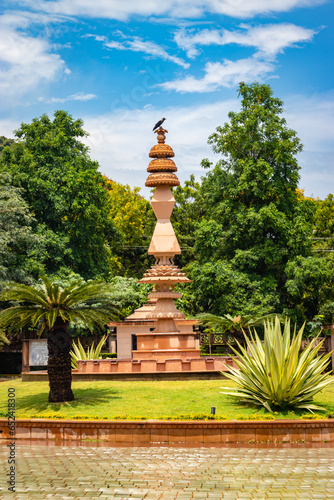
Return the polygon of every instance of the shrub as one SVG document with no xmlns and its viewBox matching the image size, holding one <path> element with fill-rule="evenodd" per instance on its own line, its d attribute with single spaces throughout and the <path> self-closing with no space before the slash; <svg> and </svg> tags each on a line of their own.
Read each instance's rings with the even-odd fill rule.
<svg viewBox="0 0 334 500">
<path fill-rule="evenodd" d="M 94 342 L 91 347 L 87 349 L 87 353 L 84 349 L 79 339 L 78 338 L 78 346 L 74 341 L 72 345 L 73 349 L 70 351 L 71 359 L 71 363 L 72 369 L 78 369 L 77 361 L 82 360 L 86 360 L 99 359 L 102 347 L 107 337 L 105 334 L 102 338 L 96 348 L 94 348 Z"/>
<path fill-rule="evenodd" d="M 330 361 L 331 352 L 323 356 L 317 356 L 322 343 L 315 345 L 317 337 L 313 339 L 305 350 L 300 354 L 300 348 L 304 326 L 296 333 L 296 326 L 291 340 L 290 331 L 290 320 L 285 321 L 283 334 L 282 334 L 279 318 L 265 322 L 264 345 L 263 345 L 255 329 L 248 339 L 245 335 L 248 351 L 239 344 L 240 353 L 235 361 L 240 370 L 229 367 L 229 372 L 225 372 L 226 376 L 237 383 L 238 387 L 232 393 L 230 388 L 224 388 L 224 393 L 239 398 L 240 402 L 244 402 L 257 406 L 264 406 L 270 413 L 277 409 L 281 410 L 294 408 L 305 409 L 309 411 L 324 409 L 313 404 L 313 396 L 334 381 L 330 375 L 324 372 Z"/>
</svg>

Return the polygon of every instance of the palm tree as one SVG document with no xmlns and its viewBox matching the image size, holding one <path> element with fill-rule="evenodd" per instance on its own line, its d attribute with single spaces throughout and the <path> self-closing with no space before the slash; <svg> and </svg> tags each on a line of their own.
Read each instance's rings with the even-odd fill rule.
<svg viewBox="0 0 334 500">
<path fill-rule="evenodd" d="M 5 344 L 10 344 L 10 342 L 7 338 L 4 331 L 2 330 L 0 330 L 0 350 L 2 349 Z"/>
<path fill-rule="evenodd" d="M 243 331 L 249 331 L 251 327 L 262 325 L 267 321 L 277 317 L 281 323 L 286 319 L 281 315 L 275 313 L 263 315 L 245 315 L 243 316 L 239 315 L 235 317 L 228 314 L 222 316 L 214 315 L 210 313 L 201 313 L 196 316 L 198 323 L 213 331 L 209 338 L 210 344 L 210 354 L 211 352 L 211 343 L 213 343 L 214 335 L 215 333 L 224 334 L 228 334 L 241 344 L 245 344 L 245 339 Z M 227 343 L 229 342 L 225 339 Z"/>
<path fill-rule="evenodd" d="M 7 328 L 11 331 L 21 329 L 28 326 L 37 327 L 39 335 L 47 329 L 48 362 L 47 366 L 50 390 L 49 395 L 49 402 L 59 402 L 72 401 L 74 397 L 71 387 L 72 376 L 71 371 L 71 359 L 70 355 L 71 339 L 68 330 L 70 322 L 77 324 L 84 324 L 92 331 L 93 327 L 102 327 L 115 317 L 117 313 L 117 308 L 107 303 L 108 293 L 110 293 L 110 285 L 92 281 L 87 283 L 77 282 L 63 289 L 56 283 L 52 283 L 44 276 L 42 286 L 37 287 L 14 283 L 10 284 L 0 295 L 0 301 L 17 301 L 21 304 L 10 307 L 0 312 L 0 327 Z"/>
<path fill-rule="evenodd" d="M 249 329 L 250 327 L 262 325 L 266 321 L 278 317 L 282 323 L 285 319 L 280 315 L 275 314 L 275 313 L 263 315 L 249 315 L 232 317 L 231 315 L 227 314 L 223 316 L 214 315 L 210 313 L 197 314 L 196 318 L 199 323 L 212 328 L 221 332 L 232 331 L 238 331 L 244 329 Z"/>
</svg>

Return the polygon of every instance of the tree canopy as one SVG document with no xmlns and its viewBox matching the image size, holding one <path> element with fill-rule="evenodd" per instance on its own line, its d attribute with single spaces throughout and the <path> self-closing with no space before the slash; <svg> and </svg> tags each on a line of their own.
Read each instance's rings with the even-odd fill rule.
<svg viewBox="0 0 334 500">
<path fill-rule="evenodd" d="M 13 186 L 10 175 L 0 172 L 0 281 L 18 280 L 23 281 L 28 281 L 40 271 L 43 270 L 43 265 L 42 252 L 38 252 L 38 246 L 43 247 L 43 241 L 40 241 L 37 234 L 33 230 L 33 226 L 35 221 L 27 203 L 21 196 L 21 190 Z"/>
<path fill-rule="evenodd" d="M 297 159 L 302 146 L 296 132 L 290 128 L 283 116 L 283 102 L 275 96 L 269 85 L 241 83 L 239 87 L 240 111 L 229 113 L 227 122 L 217 128 L 208 141 L 219 158 L 215 166 L 204 158 L 201 165 L 207 170 L 200 183 L 194 176 L 173 191 L 176 202 L 171 219 L 183 253 L 175 258 L 176 264 L 184 268 L 193 283 L 182 288 L 183 296 L 178 305 L 189 315 L 207 313 L 222 316 L 261 316 L 273 312 L 288 315 L 300 323 L 318 316 L 327 324 L 334 321 L 333 243 L 334 239 L 334 200 L 331 194 L 324 200 L 307 198 L 299 187 L 300 169 Z M 56 111 L 53 118 L 43 115 L 28 124 L 22 124 L 15 134 L 15 140 L 0 137 L 0 288 L 9 280 L 24 283 L 37 283 L 40 276 L 47 275 L 66 288 L 74 277 L 82 282 L 94 278 L 104 279 L 113 283 L 115 292 L 112 301 L 120 304 L 123 317 L 144 302 L 147 291 L 135 282 L 151 264 L 147 251 L 155 223 L 155 217 L 148 201 L 140 195 L 140 189 L 118 183 L 101 174 L 97 163 L 90 158 L 88 149 L 82 141 L 86 135 L 82 120 L 77 120 L 64 111 Z"/>
<path fill-rule="evenodd" d="M 147 252 L 151 236 L 153 232 L 155 221 L 155 217 L 149 202 L 139 194 L 140 188 L 136 187 L 133 189 L 128 185 L 123 185 L 105 177 L 106 185 L 109 197 L 109 214 L 115 225 L 120 236 L 117 247 L 114 250 L 114 254 L 112 262 L 112 273 L 127 276 L 139 277 L 149 266 L 149 261 Z"/>
<path fill-rule="evenodd" d="M 297 305 L 298 298 L 292 292 L 292 287 L 298 287 L 300 265 L 309 269 L 315 287 L 324 271 L 313 267 L 312 246 L 312 212 L 306 204 L 301 202 L 298 196 L 299 168 L 296 157 L 303 147 L 294 130 L 290 129 L 282 116 L 283 102 L 274 96 L 270 86 L 256 83 L 248 85 L 241 83 L 238 90 L 241 100 L 241 111 L 229 113 L 229 121 L 218 128 L 208 139 L 214 151 L 223 156 L 214 167 L 205 159 L 201 164 L 210 171 L 203 177 L 199 193 L 205 208 L 204 218 L 197 221 L 194 250 L 195 260 L 187 267 L 193 281 L 191 289 L 193 312 L 210 312 L 216 314 L 263 314 L 274 312 L 298 314 Z M 318 304 L 312 304 L 315 311 Z"/>
<path fill-rule="evenodd" d="M 52 250 L 48 254 L 49 260 L 47 265 L 48 271 L 55 272 L 61 264 L 67 266 L 86 278 L 108 275 L 111 249 L 118 234 L 109 213 L 108 193 L 105 188 L 105 181 L 98 169 L 98 164 L 90 159 L 87 148 L 79 139 L 88 135 L 82 128 L 83 120 L 74 120 L 66 111 L 56 111 L 52 120 L 45 114 L 33 120 L 31 124 L 22 124 L 15 134 L 17 141 L 10 147 L 4 148 L 1 169 L 10 173 L 15 186 L 21 188 L 22 195 L 39 223 L 44 225 L 44 233 Z"/>
</svg>

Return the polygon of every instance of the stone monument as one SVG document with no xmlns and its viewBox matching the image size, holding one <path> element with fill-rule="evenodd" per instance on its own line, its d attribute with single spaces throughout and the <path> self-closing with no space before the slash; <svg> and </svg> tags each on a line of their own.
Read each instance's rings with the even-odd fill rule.
<svg viewBox="0 0 334 500">
<path fill-rule="evenodd" d="M 154 290 L 149 296 L 151 303 L 156 302 L 153 310 L 146 315 L 146 319 L 156 321 L 155 329 L 147 333 L 137 333 L 137 348 L 132 354 L 134 359 L 154 358 L 160 361 L 177 357 L 184 359 L 200 357 L 200 349 L 196 348 L 195 335 L 192 327 L 182 332 L 176 327 L 175 320 L 183 320 L 186 316 L 176 309 L 175 299 L 183 297 L 181 293 L 175 291 L 175 285 L 179 283 L 189 283 L 190 281 L 182 271 L 174 263 L 174 257 L 181 252 L 170 218 L 175 204 L 175 200 L 171 188 L 180 184 L 176 174 L 177 168 L 172 158 L 174 154 L 173 149 L 165 143 L 166 130 L 161 127 L 156 131 L 158 143 L 152 147 L 148 157 L 152 158 L 147 170 L 149 174 L 145 184 L 148 187 L 156 187 L 151 202 L 157 221 L 148 252 L 155 257 L 155 264 L 144 275 L 140 282 L 154 284 Z"/>
<path fill-rule="evenodd" d="M 116 333 L 117 359 L 78 361 L 78 377 L 93 374 L 97 376 L 133 376 L 178 377 L 182 371 L 182 376 L 199 378 L 218 377 L 220 372 L 226 370 L 226 365 L 232 363 L 232 358 L 220 357 L 211 358 L 200 356 L 199 333 L 193 330 L 197 323 L 196 319 L 187 319 L 176 307 L 174 300 L 183 296 L 174 288 L 178 284 L 191 282 L 174 263 L 174 257 L 181 252 L 170 218 L 175 204 L 175 200 L 171 188 L 180 184 L 175 172 L 177 168 L 173 160 L 174 153 L 171 147 L 165 143 L 166 130 L 161 127 L 156 130 L 158 143 L 151 148 L 149 155 L 151 159 L 147 170 L 149 174 L 145 185 L 155 189 L 151 202 L 157 221 L 148 252 L 155 257 L 155 264 L 147 271 L 139 282 L 153 284 L 153 290 L 149 297 L 148 303 L 139 308 L 122 322 L 112 322 L 108 325 Z"/>
</svg>

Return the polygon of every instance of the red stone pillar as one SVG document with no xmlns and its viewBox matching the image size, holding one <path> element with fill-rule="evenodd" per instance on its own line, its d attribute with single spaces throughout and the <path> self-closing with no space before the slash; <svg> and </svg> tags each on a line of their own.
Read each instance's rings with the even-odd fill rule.
<svg viewBox="0 0 334 500">
<path fill-rule="evenodd" d="M 332 352 L 332 372 L 334 375 L 334 324 L 332 324 L 330 325 L 331 333 L 331 344 L 330 342 L 331 347 L 330 349 Z"/>
<path fill-rule="evenodd" d="M 22 373 L 25 373 L 30 372 L 29 359 L 29 340 L 27 339 L 23 339 L 22 342 Z"/>
</svg>

